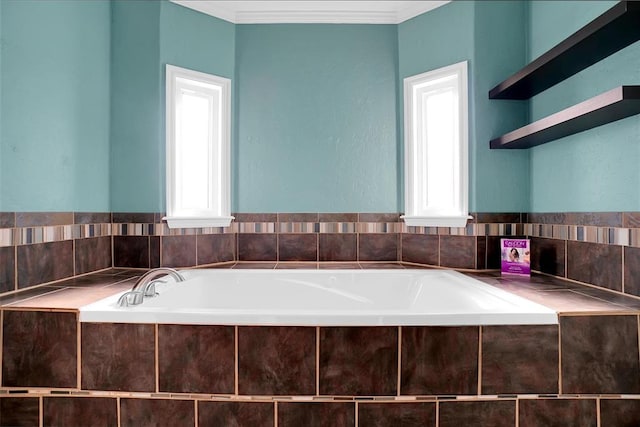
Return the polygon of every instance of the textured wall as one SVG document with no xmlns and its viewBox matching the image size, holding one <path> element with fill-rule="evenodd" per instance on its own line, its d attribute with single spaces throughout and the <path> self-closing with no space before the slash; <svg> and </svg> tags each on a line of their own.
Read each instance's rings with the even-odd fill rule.
<svg viewBox="0 0 640 427">
<path fill-rule="evenodd" d="M 1 80 L 2 92 L 0 113 L 2 120 L 0 139 L 1 162 L 0 167 L 0 210 L 8 211 L 21 210 L 85 210 L 97 211 L 109 209 L 109 91 L 110 7 L 107 1 L 78 2 L 74 1 L 9 1 L 1 3 Z"/>
<path fill-rule="evenodd" d="M 396 132 L 396 100 L 397 40 L 396 25 L 315 25 L 237 25 L 236 99 L 237 103 L 236 174 L 237 184 L 234 194 L 234 209 L 243 212 L 308 212 L 325 211 L 338 212 L 361 211 L 396 212 L 398 208 L 398 166 Z"/>
<path fill-rule="evenodd" d="M 624 120 L 603 126 L 549 143 L 531 150 L 531 210 L 535 212 L 564 211 L 632 211 L 640 209 L 640 170 L 637 166 L 640 158 L 640 120 L 637 115 Z M 636 43 L 549 89 L 531 100 L 531 119 L 536 120 L 602 93 L 621 85 L 640 84 L 640 43 Z M 578 9 L 573 2 L 534 1 L 530 3 L 529 27 L 529 60 L 534 59 L 615 4 L 617 2 L 583 2 Z"/>
</svg>

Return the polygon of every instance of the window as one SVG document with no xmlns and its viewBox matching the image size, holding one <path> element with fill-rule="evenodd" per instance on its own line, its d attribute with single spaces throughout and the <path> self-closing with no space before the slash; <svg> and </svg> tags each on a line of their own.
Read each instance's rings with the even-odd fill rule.
<svg viewBox="0 0 640 427">
<path fill-rule="evenodd" d="M 464 227 L 468 218 L 468 128 L 468 114 L 467 61 L 404 79 L 405 151 L 405 223 L 410 226 L 433 226 Z"/>
<path fill-rule="evenodd" d="M 170 228 L 181 227 L 200 227 L 229 226 L 232 219 L 230 210 L 230 80 L 225 78 L 167 65 L 166 70 L 166 109 L 167 215 L 166 219 Z"/>
</svg>

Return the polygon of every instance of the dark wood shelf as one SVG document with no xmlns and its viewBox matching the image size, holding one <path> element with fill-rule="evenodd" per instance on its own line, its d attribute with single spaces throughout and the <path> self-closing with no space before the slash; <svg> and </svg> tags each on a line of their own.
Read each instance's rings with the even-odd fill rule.
<svg viewBox="0 0 640 427">
<path fill-rule="evenodd" d="M 574 134 L 590 129 L 640 113 L 640 86 L 621 86 L 523 127 L 515 130 L 490 141 L 490 149 L 525 149 L 540 145 L 550 141 Z"/>
<path fill-rule="evenodd" d="M 622 1 L 613 7 L 510 77 L 489 91 L 489 99 L 528 99 L 633 43 L 640 39 L 640 2 L 630 1 Z M 576 8 L 581 6 L 576 2 Z"/>
</svg>

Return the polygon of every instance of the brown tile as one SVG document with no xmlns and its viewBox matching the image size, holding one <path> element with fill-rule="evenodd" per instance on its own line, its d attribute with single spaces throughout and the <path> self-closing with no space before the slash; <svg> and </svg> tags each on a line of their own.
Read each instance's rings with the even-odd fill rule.
<svg viewBox="0 0 640 427">
<path fill-rule="evenodd" d="M 239 262 L 232 267 L 234 269 L 272 269 L 276 268 L 276 263 L 274 262 Z"/>
<path fill-rule="evenodd" d="M 73 242 L 69 240 L 56 242 L 18 246 L 17 251 L 18 287 L 23 288 L 68 277 L 73 276 Z"/>
<path fill-rule="evenodd" d="M 501 258 L 500 239 L 504 236 L 486 236 L 486 269 L 501 269 Z"/>
<path fill-rule="evenodd" d="M 358 213 L 319 213 L 319 222 L 358 222 Z"/>
<path fill-rule="evenodd" d="M 113 267 L 140 268 L 149 268 L 149 236 L 113 236 Z"/>
<path fill-rule="evenodd" d="M 360 269 L 361 267 L 360 263 L 354 262 L 321 262 L 317 265 L 319 269 Z"/>
<path fill-rule="evenodd" d="M 596 403 L 596 399 L 523 399 L 519 401 L 519 427 L 536 427 L 540 426 L 551 427 L 579 426 L 582 427 L 597 427 Z"/>
<path fill-rule="evenodd" d="M 161 239 L 161 266 L 166 267 L 187 267 L 196 266 L 196 235 L 182 235 L 180 236 L 163 236 Z"/>
<path fill-rule="evenodd" d="M 487 269 L 487 240 L 486 236 L 476 236 L 476 269 Z"/>
<path fill-rule="evenodd" d="M 391 396 L 397 394 L 398 338 L 398 329 L 394 327 L 322 327 L 320 332 L 319 391 L 320 395 L 362 395 L 366 396 L 381 395 Z"/>
<path fill-rule="evenodd" d="M 0 293 L 14 290 L 15 286 L 14 280 L 15 270 L 15 247 L 0 247 Z"/>
<path fill-rule="evenodd" d="M 161 240 L 160 236 L 149 236 L 149 268 L 156 268 L 160 267 L 161 253 Z"/>
<path fill-rule="evenodd" d="M 332 233 L 323 233 L 319 235 L 319 261 L 357 261 L 357 235 L 353 233 L 336 234 Z"/>
<path fill-rule="evenodd" d="M 316 329 L 312 327 L 262 327 L 240 326 L 238 330 L 238 385 L 240 394 L 249 395 L 315 395 Z"/>
<path fill-rule="evenodd" d="M 474 218 L 470 222 L 477 223 L 518 223 L 522 222 L 522 218 L 521 213 L 517 212 L 513 213 L 473 213 L 469 214 Z"/>
<path fill-rule="evenodd" d="M 565 277 L 565 240 L 532 237 L 530 242 L 531 252 L 531 269 L 556 276 Z"/>
<path fill-rule="evenodd" d="M 81 323 L 81 350 L 82 354 L 81 363 L 81 379 L 82 389 L 91 390 L 136 391 L 155 391 L 155 336 L 154 325 L 147 324 Z"/>
<path fill-rule="evenodd" d="M 620 291 L 622 290 L 622 247 L 612 245 L 572 241 L 568 241 L 567 256 L 567 277 L 571 279 L 592 284 L 609 289 Z"/>
<path fill-rule="evenodd" d="M 77 384 L 77 321 L 75 313 L 66 313 L 5 310 L 3 320 L 3 334 L 2 385 L 8 387 L 38 387 L 75 388 Z"/>
<path fill-rule="evenodd" d="M 124 398 L 120 400 L 121 416 L 121 427 L 128 427 L 151 426 L 192 427 L 195 425 L 195 406 L 193 401 L 189 400 L 144 399 L 140 398 Z"/>
<path fill-rule="evenodd" d="M 479 328 L 470 326 L 454 327 L 424 326 L 426 327 L 402 327 L 401 395 L 457 395 L 476 394 L 478 382 L 478 352 Z"/>
<path fill-rule="evenodd" d="M 277 213 L 234 213 L 233 215 L 235 218 L 235 222 L 253 222 L 257 223 L 272 222 L 277 222 Z"/>
<path fill-rule="evenodd" d="M 286 222 L 318 222 L 319 217 L 318 213 L 277 213 L 277 221 L 281 223 Z"/>
<path fill-rule="evenodd" d="M 247 234 L 238 234 L 238 261 L 277 261 L 277 234 L 253 234 L 249 233 Z"/>
<path fill-rule="evenodd" d="M 27 397 L 8 397 L 7 395 L 0 397 L 0 426 L 20 426 L 39 427 L 39 398 Z"/>
<path fill-rule="evenodd" d="M 318 243 L 318 236 L 315 232 L 311 234 L 280 234 L 278 238 L 279 256 L 279 261 L 316 261 L 318 257 L 318 253 L 317 249 Z"/>
<path fill-rule="evenodd" d="M 633 295 L 640 296 L 640 248 L 632 247 L 624 247 L 624 292 Z"/>
<path fill-rule="evenodd" d="M 601 427 L 637 427 L 640 423 L 640 399 L 600 399 Z"/>
<path fill-rule="evenodd" d="M 381 262 L 363 262 L 361 263 L 360 264 L 360 268 L 365 269 L 405 269 L 405 268 L 402 264 L 393 262 L 387 262 L 389 263 Z"/>
<path fill-rule="evenodd" d="M 454 268 L 475 269 L 476 265 L 476 244 L 474 236 L 448 236 L 444 235 L 440 237 L 440 265 L 447 267 Z"/>
<path fill-rule="evenodd" d="M 640 228 L 640 212 L 623 212 L 623 224 L 622 226 L 626 228 Z"/>
<path fill-rule="evenodd" d="M 112 215 L 112 223 L 155 223 L 155 213 L 137 213 L 117 212 L 113 212 Z"/>
<path fill-rule="evenodd" d="M 92 224 L 107 223 L 111 223 L 111 213 L 105 212 L 74 212 L 74 224 Z"/>
<path fill-rule="evenodd" d="M 314 262 L 280 262 L 276 265 L 275 269 L 318 269 L 318 264 Z"/>
<path fill-rule="evenodd" d="M 516 400 L 494 400 L 492 401 L 475 401 L 459 402 L 451 401 L 441 402 L 439 408 L 439 427 L 483 426 L 490 427 L 513 427 L 515 424 Z"/>
<path fill-rule="evenodd" d="M 90 426 L 104 425 L 107 426 L 114 426 L 118 424 L 117 415 L 117 400 L 114 398 L 62 397 L 45 397 L 43 400 L 43 425 L 48 426 L 70 426 L 79 424 Z"/>
<path fill-rule="evenodd" d="M 597 394 L 619 393 L 628 394 L 640 394 L 640 369 L 638 357 L 638 332 L 636 316 L 619 316 L 560 316 L 562 393 Z"/>
<path fill-rule="evenodd" d="M 75 274 L 82 274 L 111 267 L 112 263 L 111 237 L 107 236 L 103 237 L 99 237 L 75 240 Z"/>
<path fill-rule="evenodd" d="M 235 258 L 235 244 L 236 238 L 235 234 L 213 234 L 209 235 L 197 235 L 197 265 L 201 265 L 222 262 L 233 261 Z"/>
<path fill-rule="evenodd" d="M 223 393 L 234 394 L 235 337 L 234 326 L 182 325 L 158 325 L 158 334 L 159 391 L 164 392 L 197 393 Z"/>
<path fill-rule="evenodd" d="M 73 224 L 74 217 L 72 212 L 16 212 L 16 227 L 50 226 L 59 225 L 69 225 Z"/>
<path fill-rule="evenodd" d="M 327 403 L 306 402 L 302 403 L 284 402 L 278 402 L 278 427 L 323 427 L 327 426 L 336 427 L 355 427 L 355 405 L 353 402 Z"/>
<path fill-rule="evenodd" d="M 438 265 L 439 237 L 434 235 L 408 234 L 402 234 L 402 261 L 431 265 Z"/>
<path fill-rule="evenodd" d="M 528 213 L 527 218 L 527 223 L 540 224 L 567 224 L 566 219 L 567 214 L 563 213 Z"/>
<path fill-rule="evenodd" d="M 380 222 L 384 223 L 399 222 L 400 220 L 400 213 L 358 213 L 358 222 Z"/>
<path fill-rule="evenodd" d="M 361 402 L 358 407 L 358 422 L 360 426 L 375 427 L 390 427 L 394 426 L 411 427 L 436 427 L 436 404 L 432 402 L 408 403 L 367 403 Z"/>
<path fill-rule="evenodd" d="M 525 325 L 511 326 L 502 325 L 498 326 L 482 326 L 482 394 L 530 394 L 559 393 L 558 376 L 559 353 L 558 348 L 558 327 L 554 325 Z"/>
<path fill-rule="evenodd" d="M 15 212 L 0 212 L 0 228 L 14 228 L 15 226 Z"/>
<path fill-rule="evenodd" d="M 198 424 L 201 426 L 221 426 L 274 427 L 275 404 L 268 402 L 224 402 L 198 401 Z"/>
<path fill-rule="evenodd" d="M 398 241 L 398 234 L 377 234 L 361 233 L 358 238 L 359 240 L 359 260 L 364 261 L 397 261 Z"/>
<path fill-rule="evenodd" d="M 606 227 L 622 227 L 622 212 L 579 212 L 575 213 L 565 213 L 565 223 L 573 225 L 593 226 Z"/>
</svg>

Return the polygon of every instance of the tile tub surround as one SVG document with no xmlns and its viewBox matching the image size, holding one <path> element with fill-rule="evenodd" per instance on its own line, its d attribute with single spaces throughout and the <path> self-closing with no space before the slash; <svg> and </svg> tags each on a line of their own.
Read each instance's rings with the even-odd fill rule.
<svg viewBox="0 0 640 427">
<path fill-rule="evenodd" d="M 240 261 L 264 268 L 268 264 L 303 262 L 316 263 L 333 262 L 360 266 L 370 262 L 393 262 L 471 270 L 497 269 L 500 265 L 498 245 L 500 237 L 529 237 L 532 241 L 532 268 L 536 271 L 585 283 L 617 292 L 640 296 L 640 212 L 552 213 L 472 213 L 473 218 L 465 228 L 427 227 L 407 227 L 396 213 L 235 213 L 236 219 L 229 228 L 169 229 L 162 221 L 163 213 L 1 212 L 0 217 L 0 294 L 20 291 L 112 267 L 134 268 L 214 266 Z"/>
<path fill-rule="evenodd" d="M 57 425 L 79 417 L 122 425 L 162 424 L 207 426 L 235 422 L 239 425 L 380 426 L 452 426 L 465 425 L 532 426 L 546 424 L 567 425 L 567 420 L 580 420 L 582 425 L 590 425 L 599 412 L 602 427 L 640 424 L 640 377 L 638 332 L 640 301 L 546 276 L 534 276 L 531 282 L 505 279 L 495 272 L 475 275 L 496 286 L 533 293 L 551 306 L 562 307 L 562 298 L 568 299 L 574 308 L 562 310 L 559 326 L 375 327 L 247 327 L 192 325 L 79 324 L 64 295 L 57 301 L 68 309 L 59 309 L 51 292 L 18 301 L 15 296 L 0 299 L 3 338 L 2 383 L 0 390 L 0 425 L 30 424 Z M 108 270 L 68 282 L 58 293 L 71 289 L 98 297 L 106 282 L 137 273 L 130 270 Z M 35 384 L 29 369 L 47 373 Z M 37 301 L 47 301 L 39 311 Z M 89 298 L 78 298 L 81 306 Z M 32 332 L 25 341 L 26 328 Z M 19 304 L 29 304 L 29 311 Z"/>
</svg>

